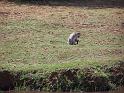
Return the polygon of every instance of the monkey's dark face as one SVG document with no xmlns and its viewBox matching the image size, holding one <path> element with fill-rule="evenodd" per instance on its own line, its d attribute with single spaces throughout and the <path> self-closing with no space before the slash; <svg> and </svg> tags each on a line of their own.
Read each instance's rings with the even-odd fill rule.
<svg viewBox="0 0 124 93">
<path fill-rule="evenodd" d="M 77 33 L 78 39 L 80 37 L 80 33 Z"/>
</svg>

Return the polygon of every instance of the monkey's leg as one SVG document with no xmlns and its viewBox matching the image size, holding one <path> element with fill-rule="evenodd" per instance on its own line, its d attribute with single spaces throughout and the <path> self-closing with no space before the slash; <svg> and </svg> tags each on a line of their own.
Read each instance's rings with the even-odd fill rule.
<svg viewBox="0 0 124 93">
<path fill-rule="evenodd" d="M 70 40 L 68 41 L 70 45 L 73 45 L 74 43 L 72 39 L 68 39 Z"/>
<path fill-rule="evenodd" d="M 75 45 L 78 44 L 79 40 L 76 39 L 75 41 Z"/>
</svg>

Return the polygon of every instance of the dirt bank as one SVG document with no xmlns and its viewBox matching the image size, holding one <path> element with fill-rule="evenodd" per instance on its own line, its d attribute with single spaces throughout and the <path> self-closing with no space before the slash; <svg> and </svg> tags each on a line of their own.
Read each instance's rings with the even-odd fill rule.
<svg viewBox="0 0 124 93">
<path fill-rule="evenodd" d="M 124 62 L 119 62 L 111 66 L 92 67 L 88 68 L 80 69 L 73 68 L 75 69 L 65 69 L 57 71 L 44 75 L 35 71 L 30 72 L 26 73 L 17 72 L 1 71 L 0 72 L 0 90 L 5 91 L 9 90 L 26 88 L 31 90 L 50 91 L 108 91 L 116 88 L 119 86 L 123 86 L 124 84 Z"/>
</svg>

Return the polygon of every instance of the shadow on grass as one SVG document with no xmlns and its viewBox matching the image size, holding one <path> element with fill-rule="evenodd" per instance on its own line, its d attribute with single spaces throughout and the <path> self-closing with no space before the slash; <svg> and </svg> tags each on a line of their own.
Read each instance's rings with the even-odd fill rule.
<svg viewBox="0 0 124 93">
<path fill-rule="evenodd" d="M 14 2 L 17 4 L 21 5 L 22 4 L 37 5 L 42 5 L 57 6 L 72 6 L 81 7 L 96 8 L 124 8 L 124 0 L 9 0 L 7 1 Z"/>
</svg>

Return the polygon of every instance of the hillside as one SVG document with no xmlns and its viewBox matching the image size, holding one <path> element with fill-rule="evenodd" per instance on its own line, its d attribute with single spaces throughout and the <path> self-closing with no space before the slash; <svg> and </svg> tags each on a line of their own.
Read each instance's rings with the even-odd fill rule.
<svg viewBox="0 0 124 93">
<path fill-rule="evenodd" d="M 14 73 L 21 73 L 21 75 L 29 73 L 34 73 L 38 75 L 43 74 L 41 75 L 46 75 L 53 72 L 59 71 L 65 69 L 82 69 L 88 67 L 94 68 L 105 66 L 110 66 L 124 60 L 124 8 L 94 8 L 67 6 L 62 5 L 58 6 L 41 5 L 25 4 L 6 3 L 1 1 L 0 4 L 0 67 L 1 71 L 5 70 Z M 78 45 L 67 45 L 67 39 L 70 33 L 77 31 L 81 33 L 80 41 Z M 98 70 L 98 74 L 104 74 Z"/>
</svg>

